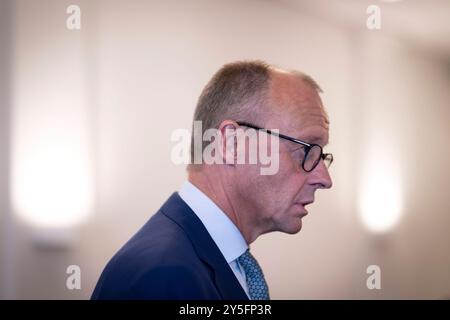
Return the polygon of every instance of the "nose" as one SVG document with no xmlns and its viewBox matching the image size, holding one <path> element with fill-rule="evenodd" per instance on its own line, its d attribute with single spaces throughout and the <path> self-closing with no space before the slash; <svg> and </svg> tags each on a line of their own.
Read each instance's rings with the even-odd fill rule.
<svg viewBox="0 0 450 320">
<path fill-rule="evenodd" d="M 310 173 L 310 184 L 317 185 L 317 188 L 322 189 L 328 189 L 332 187 L 332 180 L 327 167 L 326 166 L 323 160 L 321 160 L 314 170 Z"/>
</svg>

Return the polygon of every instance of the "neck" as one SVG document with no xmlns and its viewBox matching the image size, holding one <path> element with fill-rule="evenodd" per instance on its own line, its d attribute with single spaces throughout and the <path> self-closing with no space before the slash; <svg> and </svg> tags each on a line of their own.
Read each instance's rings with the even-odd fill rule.
<svg viewBox="0 0 450 320">
<path fill-rule="evenodd" d="M 250 220 L 251 219 L 245 218 L 249 215 L 241 214 L 244 210 L 240 210 L 241 206 L 237 203 L 234 188 L 229 188 L 230 184 L 218 170 L 207 168 L 200 168 L 202 169 L 190 170 L 188 172 L 188 181 L 194 185 L 214 202 L 229 218 L 236 226 L 239 230 L 248 244 L 253 243 L 260 234 Z"/>
</svg>

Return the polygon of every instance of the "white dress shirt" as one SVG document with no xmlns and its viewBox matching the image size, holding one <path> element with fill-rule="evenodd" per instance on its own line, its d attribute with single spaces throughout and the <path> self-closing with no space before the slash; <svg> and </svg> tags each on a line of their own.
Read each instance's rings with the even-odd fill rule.
<svg viewBox="0 0 450 320">
<path fill-rule="evenodd" d="M 243 269 L 240 265 L 237 259 L 249 248 L 241 233 L 235 225 L 223 211 L 207 196 L 190 182 L 186 181 L 182 186 L 178 194 L 182 198 L 198 217 L 201 221 L 214 241 L 232 270 L 248 297 L 249 296 L 245 273 Z"/>
</svg>

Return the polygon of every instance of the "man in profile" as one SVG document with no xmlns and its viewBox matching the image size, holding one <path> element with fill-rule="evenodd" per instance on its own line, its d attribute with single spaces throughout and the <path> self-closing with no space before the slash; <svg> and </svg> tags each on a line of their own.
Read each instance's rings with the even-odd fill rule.
<svg viewBox="0 0 450 320">
<path fill-rule="evenodd" d="M 333 159 L 331 154 L 323 153 L 323 147 L 328 143 L 329 121 L 319 96 L 320 88 L 312 78 L 300 72 L 281 70 L 260 61 L 241 61 L 225 65 L 217 72 L 205 87 L 198 101 L 193 120 L 202 122 L 202 130 L 216 129 L 221 138 L 217 140 L 216 156 L 223 159 L 223 163 L 208 163 L 196 161 L 188 166 L 188 179 L 179 191 L 174 193 L 138 232 L 118 251 L 105 268 L 92 295 L 93 299 L 204 299 L 251 300 L 270 299 L 268 287 L 261 268 L 250 252 L 249 245 L 264 233 L 277 231 L 294 234 L 301 230 L 303 217 L 307 215 L 306 206 L 314 201 L 314 194 L 317 189 L 331 188 L 332 184 L 328 169 Z M 267 147 L 278 162 L 277 172 L 270 174 L 261 174 L 261 162 L 254 163 L 230 161 L 237 158 L 236 140 L 240 131 L 259 133 L 248 136 L 259 139 L 277 139 L 277 145 L 268 142 Z M 252 151 L 251 143 L 244 143 L 245 160 Z M 194 141 L 197 137 L 193 134 L 190 153 L 194 159 Z M 200 149 L 205 150 L 205 144 L 200 143 Z"/>
</svg>

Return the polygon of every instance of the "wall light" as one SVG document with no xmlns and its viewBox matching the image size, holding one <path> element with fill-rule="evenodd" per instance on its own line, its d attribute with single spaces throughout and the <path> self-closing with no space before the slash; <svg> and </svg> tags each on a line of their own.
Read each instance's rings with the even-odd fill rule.
<svg viewBox="0 0 450 320">
<path fill-rule="evenodd" d="M 70 132 L 54 133 L 49 136 L 33 137 L 23 148 L 23 157 L 16 160 L 14 201 L 17 214 L 27 222 L 37 228 L 68 228 L 78 225 L 86 219 L 92 207 L 92 184 L 88 158 L 85 150 L 83 150 L 82 144 L 71 137 Z"/>
<path fill-rule="evenodd" d="M 65 9 L 53 2 L 43 9 L 37 5 L 32 9 L 19 7 L 15 23 L 21 27 L 16 29 L 14 50 L 15 56 L 13 68 L 14 72 L 11 117 L 11 194 L 14 213 L 30 230 L 34 242 L 39 241 L 53 247 L 69 241 L 79 225 L 86 220 L 93 211 L 94 189 L 94 142 L 96 136 L 94 106 L 91 102 L 92 82 L 91 66 L 85 61 L 90 61 L 88 33 L 67 29 L 64 16 L 58 18 L 57 11 L 64 15 Z"/>
<path fill-rule="evenodd" d="M 395 164 L 387 159 L 371 158 L 366 166 L 362 175 L 362 182 L 360 188 L 359 210 L 361 219 L 364 225 L 371 231 L 375 233 L 381 233 L 389 231 L 397 225 L 401 217 L 401 197 L 401 189 L 399 173 L 396 169 Z"/>
<path fill-rule="evenodd" d="M 21 126 L 21 122 L 17 120 L 26 120 L 26 113 L 22 118 L 16 119 L 17 127 L 21 129 L 14 140 L 14 154 L 12 182 L 12 196 L 15 213 L 31 228 L 31 240 L 35 246 L 46 249 L 66 248 L 72 245 L 76 239 L 76 227 L 86 220 L 92 212 L 94 189 L 91 155 L 85 129 L 81 129 L 82 125 L 79 121 L 69 122 L 56 116 L 56 120 L 48 121 L 48 114 L 40 117 L 35 126 L 27 127 Z M 64 110 L 74 119 L 79 110 Z"/>
</svg>

